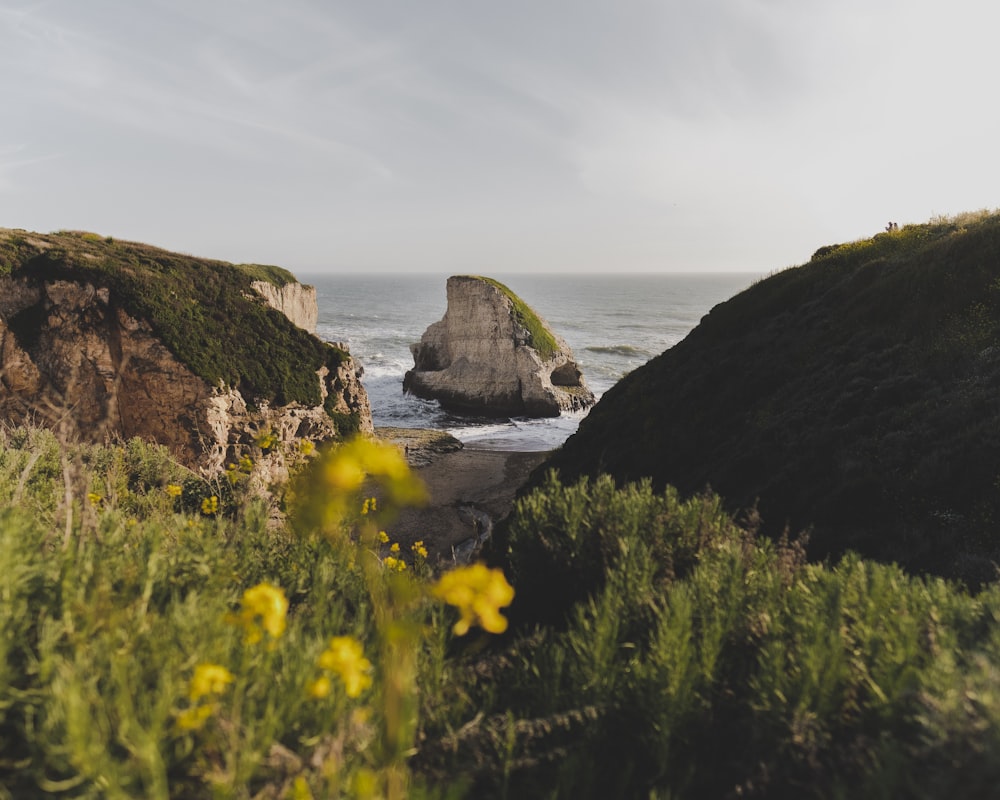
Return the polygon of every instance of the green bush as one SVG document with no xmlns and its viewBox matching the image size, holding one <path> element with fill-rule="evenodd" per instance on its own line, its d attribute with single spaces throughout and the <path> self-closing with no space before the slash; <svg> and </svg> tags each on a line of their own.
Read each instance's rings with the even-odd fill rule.
<svg viewBox="0 0 1000 800">
<path fill-rule="evenodd" d="M 500 639 L 478 634 L 461 640 L 449 632 L 455 617 L 389 562 L 390 545 L 375 538 L 391 511 L 366 504 L 354 467 L 386 479 L 382 494 L 400 501 L 415 491 L 398 455 L 365 443 L 319 456 L 288 491 L 297 524 L 275 526 L 270 507 L 239 495 L 224 513 L 203 513 L 172 489 L 214 490 L 172 462 L 161 449 L 135 441 L 108 447 L 69 447 L 44 430 L 12 429 L 0 435 L 0 784 L 0 796 L 137 797 L 475 796 L 620 797 L 985 796 L 1000 778 L 1000 586 L 974 594 L 944 580 L 924 579 L 850 555 L 833 565 L 806 564 L 800 543 L 756 538 L 753 514 L 741 525 L 720 511 L 720 499 L 709 494 L 687 499 L 640 484 L 618 488 L 606 477 L 565 487 L 551 474 L 544 487 L 521 499 L 499 538 L 495 558 L 515 581 L 511 629 Z M 317 684 L 322 656 L 336 636 L 350 637 L 371 661 L 372 685 L 354 695 Z M 247 592 L 264 586 L 289 602 L 278 634 L 247 610 Z M 208 665 L 219 677 L 199 690 L 196 675 Z M 427 577 L 427 566 L 414 553 L 408 569 Z M 66 486 L 71 492 L 70 536 L 66 537 Z"/>
</svg>

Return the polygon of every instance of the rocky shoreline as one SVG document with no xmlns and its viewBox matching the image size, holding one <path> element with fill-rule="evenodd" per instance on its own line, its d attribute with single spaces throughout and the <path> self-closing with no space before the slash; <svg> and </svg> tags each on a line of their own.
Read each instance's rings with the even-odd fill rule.
<svg viewBox="0 0 1000 800">
<path fill-rule="evenodd" d="M 476 547 L 469 541 L 480 537 L 484 532 L 486 518 L 494 524 L 510 513 L 516 494 L 534 468 L 544 461 L 549 453 L 485 450 L 464 447 L 458 440 L 443 431 L 417 429 L 377 428 L 376 436 L 403 448 L 415 473 L 426 485 L 430 499 L 428 506 L 403 510 L 388 533 L 406 549 L 415 541 L 423 541 L 431 564 L 460 560 Z"/>
</svg>

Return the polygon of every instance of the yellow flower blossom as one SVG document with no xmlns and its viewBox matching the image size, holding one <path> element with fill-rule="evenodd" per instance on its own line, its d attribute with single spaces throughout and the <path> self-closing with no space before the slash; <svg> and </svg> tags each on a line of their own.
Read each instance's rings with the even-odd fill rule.
<svg viewBox="0 0 1000 800">
<path fill-rule="evenodd" d="M 308 456 L 312 454 L 315 449 L 315 446 L 312 441 L 303 439 L 299 441 L 298 448 L 301 454 Z"/>
<path fill-rule="evenodd" d="M 223 693 L 228 685 L 233 682 L 234 677 L 225 667 L 210 663 L 203 663 L 196 666 L 189 685 L 188 695 L 191 700 L 196 702 L 205 697 L 217 696 Z"/>
<path fill-rule="evenodd" d="M 248 455 L 244 454 L 239 461 L 239 470 L 244 473 L 248 474 L 252 472 L 254 465 L 253 459 Z"/>
<path fill-rule="evenodd" d="M 202 499 L 201 508 L 202 515 L 210 516 L 216 514 L 218 511 L 218 497 L 214 495 L 210 497 Z"/>
<path fill-rule="evenodd" d="M 353 492 L 359 489 L 368 475 L 377 478 L 388 489 L 392 502 L 404 505 L 425 502 L 426 492 L 421 482 L 412 474 L 402 453 L 395 447 L 358 437 L 334 450 L 324 466 L 323 477 L 328 488 L 336 492 Z"/>
<path fill-rule="evenodd" d="M 176 719 L 176 725 L 181 730 L 187 731 L 198 730 L 202 728 L 215 711 L 215 704 L 207 704 L 193 706 L 178 713 Z"/>
<path fill-rule="evenodd" d="M 175 484 L 168 484 L 165 488 L 167 495 L 171 497 L 180 497 L 183 491 L 182 486 Z"/>
<path fill-rule="evenodd" d="M 384 544 L 389 542 L 389 537 L 386 531 L 379 531 L 378 537 L 380 543 Z"/>
<path fill-rule="evenodd" d="M 424 544 L 423 540 L 417 540 L 411 546 L 411 550 L 414 555 L 419 558 L 424 559 L 428 558 L 428 552 Z"/>
<path fill-rule="evenodd" d="M 192 703 L 190 707 L 178 713 L 176 717 L 176 725 L 181 730 L 189 731 L 201 729 L 216 710 L 217 706 L 215 699 L 222 695 L 234 680 L 232 673 L 223 666 L 210 663 L 203 663 L 196 666 L 188 687 L 188 697 Z"/>
<path fill-rule="evenodd" d="M 265 632 L 273 639 L 280 637 L 285 631 L 288 602 L 284 593 L 280 588 L 265 582 L 246 590 L 242 597 L 242 610 L 233 620 L 245 629 L 245 641 L 249 644 L 255 644 L 261 641 Z"/>
<path fill-rule="evenodd" d="M 387 556 L 383 561 L 384 566 L 391 572 L 404 572 L 407 568 L 406 562 L 401 559 L 396 558 L 392 556 Z"/>
<path fill-rule="evenodd" d="M 336 674 L 344 685 L 347 696 L 353 698 L 357 697 L 373 683 L 370 673 L 372 666 L 370 661 L 364 657 L 363 648 L 360 642 L 349 636 L 339 636 L 331 639 L 328 647 L 320 656 L 317 663 L 320 668 Z"/>
<path fill-rule="evenodd" d="M 434 596 L 459 609 L 460 618 L 453 627 L 453 631 L 458 637 L 467 633 L 472 624 L 477 624 L 485 630 L 494 633 L 501 633 L 507 629 L 507 619 L 500 614 L 499 609 L 511 604 L 515 593 L 500 569 L 491 569 L 480 563 L 455 569 L 443 575 L 431 590 Z"/>
<path fill-rule="evenodd" d="M 307 685 L 307 693 L 312 697 L 316 699 L 324 699 L 332 692 L 332 684 L 328 676 L 324 674 Z"/>
<path fill-rule="evenodd" d="M 88 500 L 93 506 L 98 507 L 100 506 L 103 500 L 103 496 L 97 493 L 91 492 L 87 495 Z"/>
<path fill-rule="evenodd" d="M 371 497 L 366 499 L 362 505 L 361 512 L 362 515 L 368 515 L 369 513 L 373 513 L 377 511 L 377 501 L 375 497 Z"/>
<path fill-rule="evenodd" d="M 398 542 L 396 542 L 391 545 L 389 549 L 391 553 L 396 554 L 400 553 L 400 546 Z"/>
</svg>

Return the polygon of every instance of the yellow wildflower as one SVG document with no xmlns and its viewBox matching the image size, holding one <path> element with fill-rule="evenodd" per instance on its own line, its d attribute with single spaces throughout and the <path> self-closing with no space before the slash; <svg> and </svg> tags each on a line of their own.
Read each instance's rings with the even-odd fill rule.
<svg viewBox="0 0 1000 800">
<path fill-rule="evenodd" d="M 423 540 L 417 540 L 411 546 L 411 550 L 416 557 L 424 559 L 428 558 L 428 552 L 424 544 Z"/>
<path fill-rule="evenodd" d="M 97 493 L 91 492 L 87 495 L 88 500 L 93 506 L 98 507 L 100 506 L 103 500 L 103 496 Z"/>
<path fill-rule="evenodd" d="M 393 502 L 403 504 L 419 503 L 426 500 L 426 492 L 422 483 L 412 475 L 404 457 L 397 448 L 364 438 L 357 438 L 334 450 L 324 467 L 324 479 L 330 489 L 341 492 L 353 492 L 360 488 L 366 476 L 376 477 L 388 489 Z"/>
<path fill-rule="evenodd" d="M 278 443 L 278 438 L 273 432 L 266 432 L 259 435 L 256 440 L 256 444 L 264 451 L 272 449 Z"/>
<path fill-rule="evenodd" d="M 176 484 L 168 484 L 165 488 L 167 495 L 171 497 L 178 497 L 182 495 L 183 490 L 181 486 Z"/>
<path fill-rule="evenodd" d="M 312 441 L 306 440 L 304 439 L 299 441 L 298 447 L 299 451 L 304 455 L 309 455 L 313 453 L 315 446 Z"/>
<path fill-rule="evenodd" d="M 215 708 L 214 704 L 208 704 L 206 705 L 196 705 L 178 713 L 176 720 L 176 724 L 179 729 L 187 731 L 201 729 L 214 712 Z"/>
<path fill-rule="evenodd" d="M 379 531 L 378 537 L 380 543 L 384 544 L 389 542 L 389 537 L 386 531 Z"/>
<path fill-rule="evenodd" d="M 307 693 L 312 697 L 316 699 L 322 699 L 328 697 L 332 689 L 332 684 L 328 676 L 324 674 L 307 686 Z"/>
<path fill-rule="evenodd" d="M 202 515 L 210 516 L 216 514 L 218 511 L 218 497 L 214 495 L 210 497 L 202 499 L 201 508 Z"/>
<path fill-rule="evenodd" d="M 392 556 L 387 556 L 383 561 L 384 566 L 390 571 L 395 572 L 402 572 L 406 570 L 407 566 L 406 562 L 401 559 L 398 559 Z"/>
<path fill-rule="evenodd" d="M 361 514 L 364 515 L 377 511 L 377 502 L 375 497 L 370 497 L 365 500 L 361 509 Z"/>
<path fill-rule="evenodd" d="M 280 637 L 285 631 L 288 602 L 283 590 L 266 582 L 246 590 L 242 597 L 242 611 L 234 618 L 235 622 L 245 629 L 245 639 L 248 644 L 255 644 L 261 641 L 264 631 L 273 639 Z"/>
<path fill-rule="evenodd" d="M 400 551 L 400 546 L 398 542 L 396 542 L 391 545 L 389 549 L 394 554 L 398 554 Z"/>
<path fill-rule="evenodd" d="M 483 564 L 479 563 L 446 572 L 432 588 L 432 595 L 459 609 L 460 618 L 453 627 L 453 631 L 458 637 L 467 633 L 472 624 L 477 624 L 485 630 L 494 633 L 502 633 L 507 627 L 507 619 L 500 614 L 499 609 L 508 605 L 513 601 L 514 591 L 500 569 L 490 569 Z"/>
<path fill-rule="evenodd" d="M 239 470 L 244 473 L 248 474 L 252 472 L 254 465 L 253 459 L 248 455 L 244 454 L 239 461 Z"/>
<path fill-rule="evenodd" d="M 373 683 L 370 673 L 372 666 L 370 661 L 364 657 L 362 644 L 351 636 L 339 636 L 331 639 L 328 647 L 320 656 L 317 663 L 321 669 L 335 673 L 343 683 L 348 697 L 356 698 Z"/>
<path fill-rule="evenodd" d="M 190 699 L 195 702 L 205 697 L 216 696 L 222 694 L 228 685 L 233 682 L 234 677 L 225 667 L 210 663 L 203 663 L 196 666 L 195 670 L 190 682 L 188 693 Z"/>
</svg>

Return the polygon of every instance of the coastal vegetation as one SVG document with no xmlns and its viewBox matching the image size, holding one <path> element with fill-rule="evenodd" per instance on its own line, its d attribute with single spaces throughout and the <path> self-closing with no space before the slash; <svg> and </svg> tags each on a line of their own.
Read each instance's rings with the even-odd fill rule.
<svg viewBox="0 0 1000 800">
<path fill-rule="evenodd" d="M 0 274 L 37 280 L 73 280 L 111 289 L 115 300 L 133 317 L 149 322 L 166 347 L 193 372 L 211 384 L 237 388 L 249 402 L 282 405 L 293 402 L 318 407 L 323 401 L 315 373 L 324 366 L 333 372 L 348 355 L 292 324 L 284 315 L 265 304 L 252 289 L 252 281 L 263 280 L 281 287 L 295 278 L 279 266 L 237 265 L 171 252 L 143 244 L 111 239 L 84 232 L 63 231 L 46 235 L 0 228 Z M 8 321 L 12 329 L 28 335 L 38 322 L 29 315 Z"/>
<path fill-rule="evenodd" d="M 686 495 L 712 487 L 733 511 L 756 506 L 767 534 L 777 538 L 785 528 L 810 529 L 809 553 L 812 558 L 837 557 L 850 550 L 918 572 L 954 577 L 975 585 L 993 580 L 1000 553 L 995 524 L 1000 517 L 1000 407 L 994 402 L 1000 385 L 1000 215 L 986 212 L 910 225 L 851 243 L 820 248 L 808 263 L 770 276 L 712 310 L 684 341 L 632 372 L 612 388 L 537 477 L 553 466 L 569 481 L 606 472 L 622 483 L 649 477 L 657 489 L 673 485 Z"/>
<path fill-rule="evenodd" d="M 428 561 L 429 543 L 394 531 L 401 509 L 426 502 L 426 493 L 398 448 L 361 437 L 319 446 L 300 441 L 287 483 L 252 491 L 254 462 L 277 442 L 267 430 L 221 474 L 206 476 L 180 466 L 164 448 L 141 440 L 86 445 L 37 427 L 0 429 L 0 796 L 191 798 L 844 797 L 942 798 L 991 796 L 1000 780 L 1000 585 L 995 576 L 998 451 L 996 394 L 1000 380 L 1000 217 L 973 214 L 818 250 L 808 264 L 776 274 L 713 310 L 687 340 L 621 381 L 523 492 L 478 562 L 463 567 Z M 14 275 L 87 276 L 134 304 L 168 302 L 154 276 L 178 293 L 182 277 L 211 299 L 212 280 L 248 289 L 247 271 L 83 234 L 1 234 L 0 257 Z"/>
<path fill-rule="evenodd" d="M 289 516 L 277 529 L 262 500 L 248 495 L 240 473 L 209 482 L 173 463 L 162 448 L 137 441 L 98 447 L 59 443 L 50 431 L 18 428 L 0 433 L 0 796 L 127 797 L 521 797 L 882 796 L 903 797 L 984 796 L 1000 777 L 1000 694 L 993 679 L 1000 664 L 1000 591 L 993 585 L 976 594 L 943 579 L 925 579 L 851 555 L 831 564 L 807 564 L 800 541 L 761 539 L 752 514 L 736 522 L 713 494 L 688 498 L 641 483 L 618 488 L 609 477 L 565 486 L 554 476 L 520 500 L 488 564 L 441 575 L 427 563 L 422 541 L 402 549 L 392 533 L 393 510 L 423 497 L 398 450 L 363 439 L 305 456 L 298 476 L 280 495 Z M 366 497 L 374 481 L 380 503 Z"/>
<path fill-rule="evenodd" d="M 549 329 L 529 305 L 503 283 L 491 278 L 479 276 L 473 276 L 497 288 L 511 302 L 515 319 L 528 332 L 530 339 L 529 345 L 537 351 L 540 358 L 544 361 L 550 359 L 559 349 L 558 343 Z"/>
</svg>

